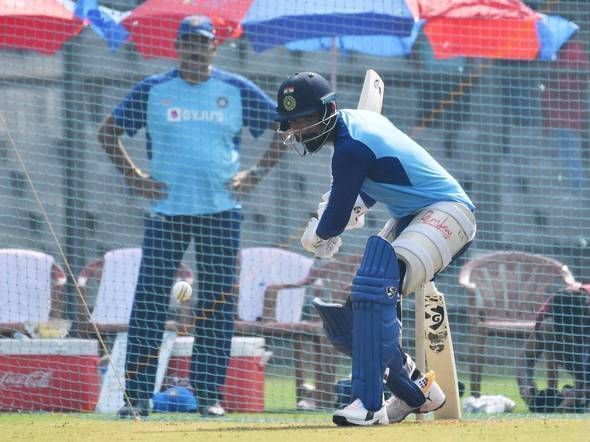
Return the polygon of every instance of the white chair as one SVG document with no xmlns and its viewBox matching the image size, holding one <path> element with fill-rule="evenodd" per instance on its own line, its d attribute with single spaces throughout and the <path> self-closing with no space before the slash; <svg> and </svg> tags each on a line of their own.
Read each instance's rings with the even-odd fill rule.
<svg viewBox="0 0 590 442">
<path fill-rule="evenodd" d="M 235 324 L 235 335 L 258 336 L 268 338 L 284 339 L 292 342 L 297 392 L 297 401 L 303 399 L 301 387 L 305 382 L 304 363 L 306 359 L 305 344 L 311 344 L 313 348 L 313 355 L 320 353 L 321 325 L 301 320 L 306 288 L 310 282 L 310 274 L 314 260 L 290 251 L 275 248 L 262 247 L 242 249 L 239 256 L 239 281 L 237 317 Z M 314 366 L 316 377 L 321 367 Z"/>
<path fill-rule="evenodd" d="M 101 332 L 118 332 L 127 330 L 131 314 L 140 267 L 142 255 L 142 248 L 122 248 L 109 251 L 100 259 L 93 261 L 85 266 L 78 278 L 78 285 L 86 303 L 88 299 L 87 286 L 90 279 L 100 280 L 93 309 L 89 319 L 85 306 L 80 302 L 79 311 L 79 322 L 93 322 Z M 193 272 L 185 265 L 181 263 L 176 275 L 176 280 L 184 280 L 193 285 Z M 176 330 L 176 324 L 168 323 L 167 328 Z M 186 304 L 187 310 L 190 310 L 190 305 Z"/>
<path fill-rule="evenodd" d="M 306 288 L 299 285 L 308 278 L 313 264 L 313 259 L 301 255 L 297 253 L 277 248 L 261 247 L 242 249 L 240 253 L 239 295 L 238 302 L 238 318 L 247 321 L 253 321 L 261 319 L 275 321 L 279 323 L 296 323 L 301 321 L 302 311 Z M 277 290 L 275 306 L 269 317 L 265 317 L 264 307 L 266 302 L 274 300 L 265 299 L 265 293 L 270 286 Z"/>
<path fill-rule="evenodd" d="M 63 311 L 63 292 L 67 278 L 62 268 L 55 262 L 53 257 L 43 252 L 24 249 L 0 249 L 0 332 L 25 331 L 25 322 L 42 323 L 59 318 Z"/>
</svg>

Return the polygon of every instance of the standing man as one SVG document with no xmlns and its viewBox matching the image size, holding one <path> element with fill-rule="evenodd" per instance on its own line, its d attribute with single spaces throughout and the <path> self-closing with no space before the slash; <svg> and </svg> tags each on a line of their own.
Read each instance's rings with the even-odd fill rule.
<svg viewBox="0 0 590 442">
<path fill-rule="evenodd" d="M 431 279 L 469 246 L 475 234 L 474 206 L 457 181 L 418 144 L 403 133 L 381 114 L 363 110 L 338 110 L 335 95 L 327 81 L 317 73 L 306 72 L 293 75 L 284 81 L 278 90 L 277 101 L 278 119 L 285 144 L 293 146 L 303 155 L 313 154 L 330 142 L 334 148 L 331 165 L 332 185 L 326 202 L 319 203 L 318 218 L 311 218 L 301 240 L 304 248 L 319 258 L 332 258 L 342 243 L 339 235 L 346 229 L 362 227 L 364 214 L 376 201 L 385 204 L 392 217 L 378 235 L 369 237 L 362 261 L 353 281 L 349 302 L 339 307 L 316 303 L 329 338 L 338 349 L 352 355 L 352 404 L 333 413 L 333 422 L 338 425 L 369 425 L 399 422 L 412 412 L 423 413 L 436 410 L 445 403 L 445 395 L 436 382 L 434 372 L 421 374 L 409 356 L 404 353 L 399 343 L 400 326 L 395 310 L 401 295 L 409 295 L 426 282 L 430 290 L 435 290 Z M 395 394 L 387 403 L 383 402 L 383 383 Z"/>
<path fill-rule="evenodd" d="M 276 136 L 256 167 L 238 173 L 240 132 L 246 126 L 255 138 L 274 125 L 275 103 L 248 79 L 212 67 L 217 45 L 211 20 L 204 16 L 192 16 L 184 19 L 178 28 L 176 46 L 179 57 L 179 67 L 163 74 L 149 77 L 138 83 L 99 128 L 99 142 L 134 193 L 152 200 L 150 215 L 145 222 L 142 260 L 129 327 L 126 367 L 126 391 L 138 415 L 149 415 L 168 300 L 175 273 L 190 242 L 194 241 L 198 273 L 198 300 L 195 310 L 195 337 L 192 361 L 191 380 L 199 401 L 199 410 L 203 415 L 220 416 L 226 413 L 220 405 L 220 387 L 224 384 L 233 334 L 235 302 L 232 289 L 234 282 L 242 216 L 236 194 L 248 193 L 278 160 L 284 148 Z M 124 133 L 131 136 L 145 126 L 150 172 L 140 170 L 126 151 L 121 140 Z M 132 416 L 133 410 L 127 406 L 118 411 L 121 417 Z"/>
</svg>

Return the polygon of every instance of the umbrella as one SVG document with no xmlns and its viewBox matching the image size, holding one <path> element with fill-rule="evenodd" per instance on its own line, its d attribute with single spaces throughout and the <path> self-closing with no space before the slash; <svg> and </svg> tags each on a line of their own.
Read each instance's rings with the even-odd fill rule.
<svg viewBox="0 0 590 442">
<path fill-rule="evenodd" d="M 120 47 L 125 43 L 129 35 L 127 30 L 124 26 L 120 24 L 124 18 L 128 16 L 130 12 L 123 12 L 102 6 L 98 6 L 98 0 L 78 0 L 75 4 L 70 0 L 61 0 L 65 5 L 73 10 L 77 16 L 85 21 L 93 30 L 98 35 L 106 42 L 112 52 L 116 51 Z"/>
<path fill-rule="evenodd" d="M 130 41 L 135 43 L 137 49 L 147 58 L 156 57 L 173 58 L 177 56 L 174 44 L 178 25 L 184 17 L 192 15 L 206 15 L 210 17 L 214 25 L 217 38 L 221 42 L 228 38 L 238 38 L 242 32 L 240 23 L 252 0 L 148 0 L 141 5 L 134 9 L 129 16 L 124 19 L 122 23 L 131 32 Z"/>
<path fill-rule="evenodd" d="M 376 2 L 372 0 L 322 0 L 315 2 L 296 2 L 269 0 L 253 0 L 252 5 L 242 23 L 246 37 L 257 53 L 282 44 L 291 50 L 330 50 L 332 55 L 331 60 L 331 86 L 336 87 L 337 50 L 353 50 L 377 56 L 396 56 L 408 54 L 419 32 L 420 23 L 414 19 L 404 0 L 392 0 L 385 2 Z"/>
<path fill-rule="evenodd" d="M 256 52 L 283 45 L 292 50 L 332 50 L 336 49 L 357 51 L 376 56 L 397 56 L 409 54 L 420 31 L 424 32 L 434 50 L 435 58 L 440 59 L 465 56 L 470 57 L 530 60 L 535 59 L 554 59 L 558 50 L 579 27 L 562 17 L 546 15 L 534 11 L 519 0 L 496 0 L 483 2 L 479 0 L 392 0 L 385 2 L 370 0 L 361 1 L 343 0 L 319 0 L 315 2 L 294 2 L 275 0 L 254 0 L 242 24 L 246 37 Z"/>
<path fill-rule="evenodd" d="M 79 34 L 84 26 L 83 21 L 76 17 L 74 13 L 57 0 L 29 0 L 25 1 L 5 0 L 0 0 L 0 48 L 13 48 L 33 50 L 43 54 L 55 54 L 67 40 Z"/>
<path fill-rule="evenodd" d="M 406 0 L 413 15 L 425 21 L 423 30 L 433 48 L 435 57 L 441 59 L 462 56 L 498 59 L 529 60 L 540 59 L 554 59 L 559 48 L 577 31 L 578 26 L 559 16 L 549 16 L 536 12 L 519 0 L 498 0 L 482 2 L 481 0 Z"/>
<path fill-rule="evenodd" d="M 385 2 L 376 2 L 372 0 L 322 0 L 315 2 L 300 2 L 268 0 L 254 0 L 246 16 L 242 22 L 246 37 L 257 53 L 273 47 L 283 45 L 293 50 L 311 50 L 339 48 L 343 50 L 357 50 L 374 55 L 387 56 L 408 54 L 418 31 L 417 23 L 404 0 L 392 0 Z"/>
</svg>

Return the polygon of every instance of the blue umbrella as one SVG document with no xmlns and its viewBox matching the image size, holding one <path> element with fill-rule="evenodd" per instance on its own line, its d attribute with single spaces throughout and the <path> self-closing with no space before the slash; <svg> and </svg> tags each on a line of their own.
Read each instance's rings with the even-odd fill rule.
<svg viewBox="0 0 590 442">
<path fill-rule="evenodd" d="M 397 56 L 409 54 L 419 32 L 421 22 L 416 21 L 404 0 L 393 0 L 377 2 L 373 0 L 318 0 L 314 1 L 254 0 L 242 24 L 246 38 L 257 53 L 276 46 L 285 46 L 292 50 L 330 50 L 334 55 L 332 61 L 332 82 L 334 86 L 335 72 L 335 55 L 337 50 L 348 51 L 358 51 L 375 56 Z"/>
<path fill-rule="evenodd" d="M 327 42 L 331 45 L 331 37 L 338 37 L 343 49 L 348 49 L 347 45 L 352 44 L 351 48 L 362 48 L 355 41 L 357 36 L 388 36 L 397 39 L 411 37 L 416 24 L 411 12 L 404 0 L 392 0 L 384 2 L 376 2 L 372 0 L 318 0 L 314 2 L 265 0 L 254 0 L 242 24 L 248 40 L 257 52 L 274 47 L 300 41 L 307 41 L 306 45 L 314 44 L 320 47 Z"/>
<path fill-rule="evenodd" d="M 410 53 L 422 27 L 423 21 L 416 21 L 413 26 L 410 35 L 397 37 L 388 35 L 347 35 L 331 37 L 324 37 L 300 40 L 288 43 L 285 46 L 290 50 L 310 51 L 331 50 L 338 49 L 343 52 L 352 51 L 360 52 L 369 55 L 383 57 L 402 56 Z"/>
</svg>

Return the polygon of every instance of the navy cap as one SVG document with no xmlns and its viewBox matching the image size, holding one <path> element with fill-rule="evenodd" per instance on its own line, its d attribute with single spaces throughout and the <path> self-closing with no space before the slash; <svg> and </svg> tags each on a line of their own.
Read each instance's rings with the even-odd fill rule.
<svg viewBox="0 0 590 442">
<path fill-rule="evenodd" d="M 213 39 L 215 38 L 215 31 L 211 19 L 207 16 L 201 15 L 187 16 L 182 20 L 178 28 L 177 35 L 177 39 L 187 35 L 198 35 Z"/>
</svg>

